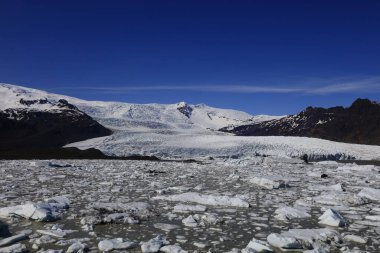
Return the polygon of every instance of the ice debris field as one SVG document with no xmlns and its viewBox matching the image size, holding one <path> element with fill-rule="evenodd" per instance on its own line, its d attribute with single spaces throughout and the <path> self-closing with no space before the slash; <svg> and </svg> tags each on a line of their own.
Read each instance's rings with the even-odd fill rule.
<svg viewBox="0 0 380 253">
<path fill-rule="evenodd" d="M 335 162 L 323 162 L 307 164 L 300 160 L 269 157 L 242 161 L 224 160 L 204 160 L 197 163 L 101 160 L 21 161 L 0 161 L 0 253 L 31 252 L 159 252 L 174 253 L 197 252 L 228 252 L 232 253 L 269 252 L 380 252 L 380 168 L 372 165 L 340 164 Z"/>
</svg>

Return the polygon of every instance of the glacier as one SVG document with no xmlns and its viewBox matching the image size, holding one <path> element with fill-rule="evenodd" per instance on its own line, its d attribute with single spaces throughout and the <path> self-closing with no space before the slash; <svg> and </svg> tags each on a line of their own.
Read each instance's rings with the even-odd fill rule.
<svg viewBox="0 0 380 253">
<path fill-rule="evenodd" d="M 136 104 L 117 102 L 87 101 L 75 98 L 9 84 L 0 84 L 0 111 L 9 108 L 27 108 L 35 110 L 50 110 L 58 113 L 59 109 L 48 103 L 30 106 L 20 103 L 20 99 L 29 100 L 47 99 L 49 101 L 58 101 L 64 99 L 74 105 L 104 126 L 112 130 L 113 134 L 109 136 L 91 139 L 66 145 L 66 147 L 76 147 L 81 149 L 96 148 L 108 155 L 118 156 L 139 155 L 154 155 L 161 158 L 179 159 L 190 158 L 206 159 L 213 158 L 227 159 L 232 157 L 247 158 L 258 156 L 299 157 L 305 154 L 311 159 L 348 160 L 346 159 L 376 160 L 380 159 L 380 146 L 375 146 L 340 143 L 315 138 L 274 136 L 262 137 L 247 137 L 237 136 L 217 131 L 221 128 L 252 122 L 265 121 L 283 116 L 276 116 L 260 115 L 254 116 L 241 111 L 215 108 L 203 104 L 193 105 L 182 102 L 175 104 Z"/>
</svg>

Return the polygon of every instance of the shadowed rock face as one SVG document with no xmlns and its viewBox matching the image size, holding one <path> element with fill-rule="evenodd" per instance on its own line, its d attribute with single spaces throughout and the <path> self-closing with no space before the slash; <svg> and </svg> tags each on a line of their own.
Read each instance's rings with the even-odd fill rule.
<svg viewBox="0 0 380 253">
<path fill-rule="evenodd" d="M 80 141 L 92 138 L 110 135 L 113 132 L 101 125 L 89 116 L 64 100 L 59 100 L 59 102 L 55 105 L 57 109 L 51 110 L 38 110 L 31 108 L 13 108 L 0 111 L 0 150 L 21 150 L 44 149 L 61 147 L 69 143 Z M 40 101 L 22 101 L 31 105 L 35 103 L 46 103 L 42 100 Z"/>
<path fill-rule="evenodd" d="M 183 114 L 188 118 L 190 118 L 191 115 L 193 110 L 188 104 L 184 102 L 181 102 L 177 104 L 177 110 L 181 112 Z"/>
<path fill-rule="evenodd" d="M 380 145 L 380 104 L 371 101 L 367 99 L 357 99 L 350 107 L 346 108 L 342 107 L 324 108 L 317 108 L 309 107 L 297 114 L 285 117 L 280 119 L 240 126 L 230 129 L 221 129 L 221 131 L 229 132 L 243 136 L 299 136 L 319 138 L 341 142 L 376 145 Z"/>
</svg>

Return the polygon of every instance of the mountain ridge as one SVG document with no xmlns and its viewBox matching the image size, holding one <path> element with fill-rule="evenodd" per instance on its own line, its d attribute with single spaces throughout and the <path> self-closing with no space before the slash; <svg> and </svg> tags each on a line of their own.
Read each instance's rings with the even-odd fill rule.
<svg viewBox="0 0 380 253">
<path fill-rule="evenodd" d="M 175 104 L 159 104 L 155 103 L 143 104 L 136 104 L 120 102 L 104 101 L 87 101 L 63 95 L 54 94 L 38 90 L 10 84 L 0 84 L 0 97 L 7 97 L 7 100 L 0 101 L 0 110 L 11 108 L 24 108 L 28 106 L 20 103 L 20 99 L 33 100 L 46 99 L 50 101 L 56 101 L 63 99 L 76 106 L 82 111 L 99 120 L 109 118 L 136 121 L 148 121 L 153 119 L 157 122 L 175 124 L 180 128 L 182 123 L 195 125 L 202 129 L 212 129 L 216 130 L 222 127 L 239 124 L 254 117 L 247 113 L 235 110 L 215 108 L 203 104 L 193 105 L 182 102 Z M 179 107 L 186 105 L 187 110 L 191 109 L 191 115 L 185 116 Z M 49 105 L 38 105 L 40 110 L 50 110 Z"/>
<path fill-rule="evenodd" d="M 51 118 L 45 122 L 54 122 L 58 124 L 58 129 L 68 130 L 59 126 L 60 116 L 66 117 L 71 113 L 87 115 L 89 125 L 97 125 L 107 132 L 94 136 L 87 136 L 78 140 L 63 138 L 61 143 L 55 143 L 59 148 L 53 151 L 55 155 L 65 148 L 77 148 L 84 150 L 96 148 L 107 156 L 117 157 L 138 156 L 154 156 L 164 159 L 181 159 L 214 157 L 223 159 L 231 157 L 237 158 L 263 156 L 300 157 L 306 154 L 311 158 L 318 159 L 380 159 L 380 146 L 371 146 L 341 143 L 312 138 L 300 137 L 265 136 L 261 137 L 251 136 L 235 136 L 230 133 L 218 131 L 218 129 L 227 127 L 232 128 L 249 123 L 266 122 L 271 119 L 278 120 L 287 117 L 262 115 L 253 116 L 240 111 L 214 108 L 202 104 L 196 105 L 181 103 L 164 105 L 160 104 L 134 104 L 118 102 L 87 101 L 71 97 L 18 86 L 0 84 L 0 110 L 8 120 L 12 120 L 15 125 L 18 119 L 27 119 L 23 112 L 33 115 L 33 113 L 47 113 Z M 44 117 L 38 117 L 39 121 L 34 121 L 34 126 L 39 127 L 40 122 Z M 68 117 L 62 122 L 72 123 L 73 119 Z M 72 153 L 66 153 L 65 157 L 73 157 Z M 35 152 L 28 152 L 30 158 Z M 36 143 L 40 140 L 36 138 L 32 143 Z M 80 157 L 88 157 L 85 152 Z M 79 133 L 84 128 L 78 127 Z M 12 138 L 8 131 L 7 138 Z M 10 113 L 7 109 L 15 111 Z M 3 149 L 0 154 L 5 154 Z M 55 138 L 45 138 L 49 140 Z"/>
<path fill-rule="evenodd" d="M 262 122 L 226 128 L 220 130 L 242 136 L 301 136 L 318 138 L 335 141 L 350 143 L 373 145 L 380 145 L 380 103 L 366 99 L 358 98 L 353 102 L 351 106 L 347 107 L 338 106 L 329 108 L 313 107 L 308 107 L 299 113 L 278 119 Z"/>
</svg>

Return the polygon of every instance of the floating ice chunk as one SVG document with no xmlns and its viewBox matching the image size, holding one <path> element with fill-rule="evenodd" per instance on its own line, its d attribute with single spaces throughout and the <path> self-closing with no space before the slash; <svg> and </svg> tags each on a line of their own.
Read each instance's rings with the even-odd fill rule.
<svg viewBox="0 0 380 253">
<path fill-rule="evenodd" d="M 40 181 L 42 183 L 46 182 L 50 180 L 51 180 L 51 178 L 45 175 L 38 175 L 37 177 L 38 181 Z"/>
<path fill-rule="evenodd" d="M 290 220 L 296 218 L 308 218 L 312 216 L 308 213 L 307 214 L 307 209 L 302 207 L 289 207 L 285 206 L 287 207 L 282 207 L 278 208 L 275 212 L 276 214 L 275 218 L 279 220 Z"/>
<path fill-rule="evenodd" d="M 49 244 L 57 241 L 57 239 L 50 237 L 52 236 L 46 235 L 42 235 L 41 237 L 32 239 L 31 238 L 30 243 L 32 243 L 38 246 L 41 245 L 45 244 Z"/>
<path fill-rule="evenodd" d="M 321 244 L 328 243 L 336 243 L 341 240 L 340 235 L 338 232 L 332 229 L 325 228 L 323 229 L 291 229 L 280 234 L 276 233 L 270 234 L 267 238 L 268 243 L 273 246 L 278 248 L 287 249 L 312 249 L 321 247 Z"/>
<path fill-rule="evenodd" d="M 363 188 L 358 194 L 358 196 L 364 197 L 369 199 L 372 200 L 376 201 L 380 201 L 380 189 L 370 188 Z"/>
<path fill-rule="evenodd" d="M 127 213 L 114 213 L 106 216 L 102 218 L 102 223 L 106 223 L 125 224 L 137 224 L 141 222 L 137 219 L 131 216 L 131 214 Z"/>
<path fill-rule="evenodd" d="M 65 196 L 56 196 L 51 198 L 45 199 L 45 202 L 52 206 L 53 207 L 60 209 L 68 209 L 70 206 L 70 200 Z"/>
<path fill-rule="evenodd" d="M 204 242 L 194 242 L 193 245 L 199 248 L 203 248 L 202 249 L 208 246 L 208 244 Z"/>
<path fill-rule="evenodd" d="M 179 204 L 175 206 L 174 207 L 174 212 L 205 212 L 207 209 L 207 207 L 202 205 L 189 205 Z"/>
<path fill-rule="evenodd" d="M 341 183 L 339 183 L 328 187 L 329 190 L 341 192 L 346 191 L 344 187 Z"/>
<path fill-rule="evenodd" d="M 226 206 L 243 207 L 247 208 L 249 206 L 248 202 L 236 197 L 223 196 L 217 195 L 208 195 L 202 194 L 195 192 L 188 192 L 186 193 L 178 194 L 166 196 L 157 196 L 152 198 L 155 200 L 163 200 L 183 202 L 192 202 L 201 204 L 205 205 L 220 206 Z"/>
<path fill-rule="evenodd" d="M 46 167 L 63 168 L 74 167 L 74 165 L 66 163 L 63 163 L 63 160 L 59 161 L 49 160 L 40 160 L 36 161 L 33 161 L 28 164 L 32 167 Z"/>
<path fill-rule="evenodd" d="M 242 253 L 258 252 L 259 253 L 264 252 L 266 253 L 273 252 L 273 251 L 268 243 L 264 241 L 253 238 L 249 243 L 246 248 L 242 250 Z"/>
<path fill-rule="evenodd" d="M 191 187 L 181 186 L 171 186 L 173 187 L 169 187 L 168 190 L 169 191 L 185 192 L 189 191 L 190 189 L 191 191 Z"/>
<path fill-rule="evenodd" d="M 143 253 L 154 253 L 158 252 L 163 245 L 166 245 L 170 243 L 167 241 L 165 236 L 161 235 L 159 235 L 159 236 L 141 244 L 141 249 Z"/>
<path fill-rule="evenodd" d="M 302 244 L 299 240 L 294 237 L 276 233 L 271 233 L 267 238 L 267 242 L 268 240 L 269 244 L 275 247 L 285 249 L 301 249 L 303 248 Z"/>
<path fill-rule="evenodd" d="M 239 249 L 235 248 L 234 248 L 229 251 L 224 253 L 241 253 L 243 252 Z M 248 249 L 243 253 L 255 253 L 252 249 Z"/>
<path fill-rule="evenodd" d="M 18 243 L 7 247 L 4 247 L 0 248 L 0 253 L 18 253 L 27 252 L 26 246 L 22 244 Z"/>
<path fill-rule="evenodd" d="M 20 205 L 9 207 L 0 208 L 0 217 L 5 218 L 9 217 L 13 215 L 17 215 L 27 219 L 29 219 L 41 221 L 53 221 L 57 219 L 57 215 L 52 212 L 52 207 L 48 204 L 23 204 L 25 205 Z"/>
<path fill-rule="evenodd" d="M 189 215 L 188 217 L 182 220 L 182 222 L 185 226 L 192 227 L 197 227 L 198 225 L 197 221 L 196 221 L 192 215 Z"/>
<path fill-rule="evenodd" d="M 217 216 L 216 214 L 211 213 L 207 213 L 203 215 L 195 214 L 194 217 L 201 226 L 205 226 L 214 225 L 221 222 L 221 221 Z"/>
<path fill-rule="evenodd" d="M 378 166 L 372 165 L 361 165 L 351 164 L 353 165 L 348 165 L 342 166 L 337 168 L 337 171 L 344 172 L 350 172 L 348 171 L 354 172 L 352 171 L 361 172 L 378 172 L 379 168 Z"/>
<path fill-rule="evenodd" d="M 201 215 L 197 214 L 193 215 L 190 215 L 186 218 L 182 220 L 182 223 L 186 226 L 190 227 L 205 226 L 214 225 L 222 221 L 214 214 L 212 214 L 206 213 L 208 214 Z"/>
<path fill-rule="evenodd" d="M 163 223 L 157 223 L 153 225 L 155 226 L 154 227 L 162 230 L 165 231 L 169 232 L 169 231 L 179 228 L 179 226 L 178 225 Z"/>
<path fill-rule="evenodd" d="M 176 245 L 166 245 L 168 246 L 164 246 L 160 248 L 160 252 L 169 253 L 187 253 L 188 251 L 183 250 L 180 246 Z"/>
<path fill-rule="evenodd" d="M 288 182 L 283 179 L 283 178 L 275 176 L 266 176 L 262 177 L 255 177 L 250 179 L 250 182 L 257 185 L 267 189 L 276 189 L 289 187 Z"/>
<path fill-rule="evenodd" d="M 20 234 L 5 238 L 1 240 L 0 241 L 0 247 L 8 246 L 9 245 L 19 242 L 19 241 L 27 239 L 29 237 L 24 233 L 20 233 Z"/>
<path fill-rule="evenodd" d="M 32 167 L 41 167 L 48 166 L 49 162 L 50 161 L 44 160 L 38 160 L 36 161 L 32 161 L 28 164 Z"/>
<path fill-rule="evenodd" d="M 323 165 L 333 165 L 331 166 L 335 165 L 333 166 L 338 165 L 339 165 L 339 163 L 335 161 L 319 161 L 321 162 L 316 162 L 316 164 Z"/>
<path fill-rule="evenodd" d="M 333 209 L 327 209 L 324 213 L 323 215 L 318 218 L 320 220 L 319 223 L 322 224 L 326 225 L 339 227 L 343 227 L 348 225 L 347 221 L 344 219 L 342 215 L 335 210 Z"/>
<path fill-rule="evenodd" d="M 57 238 L 62 238 L 66 236 L 67 234 L 64 230 L 60 230 L 60 229 L 58 230 L 38 230 L 35 232 L 42 234 L 51 236 Z"/>
<path fill-rule="evenodd" d="M 123 238 L 118 238 L 114 239 L 107 239 L 99 242 L 98 247 L 100 251 L 106 252 L 114 250 L 124 250 L 133 248 L 137 246 L 138 245 L 134 242 L 122 239 Z"/>
<path fill-rule="evenodd" d="M 205 185 L 204 184 L 200 184 L 196 186 L 195 185 L 194 190 L 199 191 L 205 188 Z"/>
<path fill-rule="evenodd" d="M 70 201 L 65 197 L 63 196 L 58 196 L 56 197 L 50 198 L 46 200 L 46 203 L 32 203 L 14 206 L 8 207 L 0 208 L 0 217 L 5 218 L 9 217 L 13 215 L 17 215 L 27 219 L 42 221 L 53 221 L 59 218 L 59 213 L 63 209 L 69 208 Z"/>
<path fill-rule="evenodd" d="M 346 241 L 356 242 L 357 243 L 366 244 L 368 240 L 369 239 L 365 238 L 355 235 L 347 235 L 342 238 Z"/>
<path fill-rule="evenodd" d="M 309 190 L 316 191 L 333 191 L 342 192 L 346 191 L 343 185 L 339 183 L 334 185 L 329 186 L 323 185 L 312 185 L 308 187 Z"/>
<path fill-rule="evenodd" d="M 100 218 L 102 217 L 94 216 L 89 216 L 82 218 L 80 222 L 83 225 L 96 225 L 101 223 L 104 221 Z"/>
<path fill-rule="evenodd" d="M 340 206 L 344 205 L 353 206 L 358 206 L 370 203 L 371 201 L 365 197 L 359 196 L 355 194 L 344 192 L 331 192 L 329 193 L 324 193 L 318 196 L 312 198 L 313 201 L 318 204 L 333 206 Z"/>
<path fill-rule="evenodd" d="M 73 243 L 67 250 L 66 253 L 76 253 L 85 252 L 86 248 L 87 250 L 87 245 L 80 242 L 75 242 L 77 243 Z"/>
</svg>

